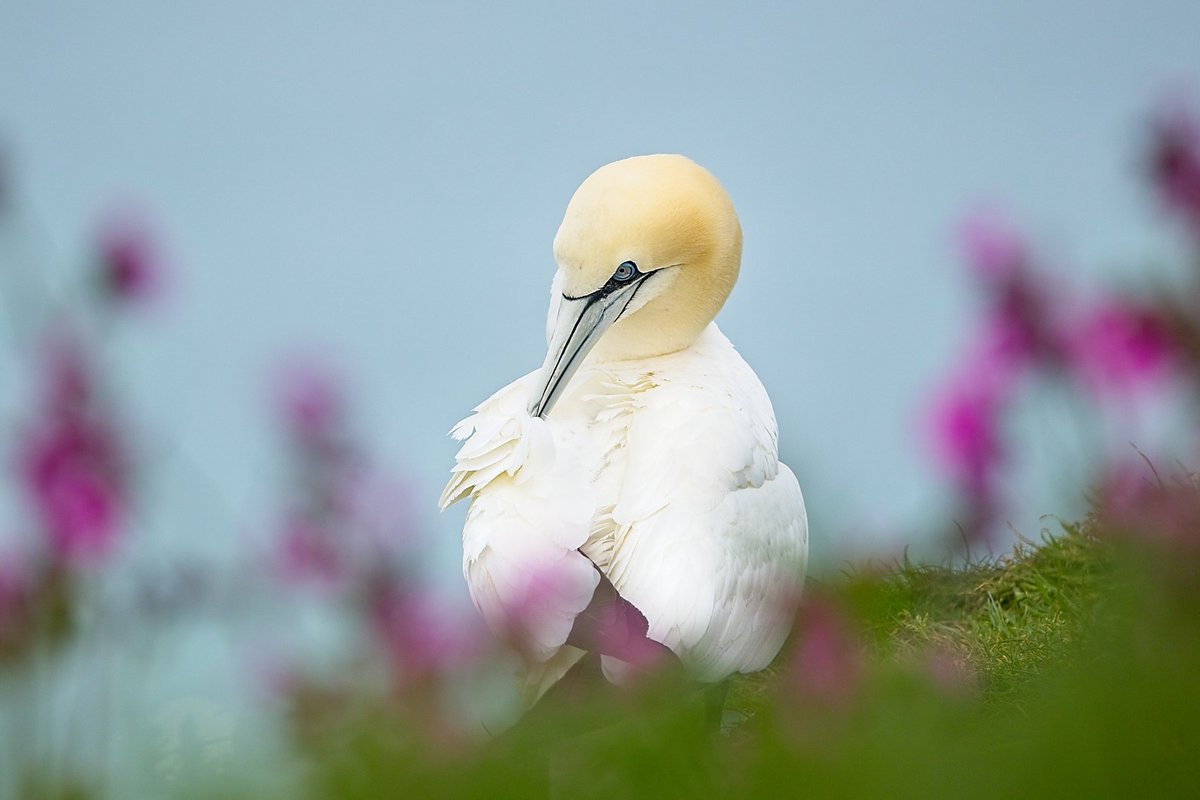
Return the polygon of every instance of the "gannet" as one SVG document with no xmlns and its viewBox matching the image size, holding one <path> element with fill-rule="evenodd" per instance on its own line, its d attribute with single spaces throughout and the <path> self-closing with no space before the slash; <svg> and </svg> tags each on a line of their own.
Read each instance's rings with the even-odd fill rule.
<svg viewBox="0 0 1200 800">
<path fill-rule="evenodd" d="M 531 703 L 585 654 L 571 632 L 602 590 L 615 591 L 644 616 L 645 637 L 670 649 L 693 678 L 708 683 L 768 666 L 789 632 L 805 571 L 808 545 L 806 509 L 793 471 L 779 461 L 776 418 L 761 381 L 714 323 L 741 269 L 742 231 L 730 198 L 712 173 L 681 155 L 649 155 L 613 162 L 591 173 L 571 198 L 552 246 L 556 264 L 546 328 L 548 349 L 543 366 L 492 394 L 450 432 L 463 443 L 440 501 L 442 509 L 471 497 L 463 533 L 463 568 L 472 601 L 494 632 L 517 642 L 526 663 L 526 700 Z M 606 676 L 618 683 L 631 671 L 624 654 L 599 647 Z"/>
</svg>

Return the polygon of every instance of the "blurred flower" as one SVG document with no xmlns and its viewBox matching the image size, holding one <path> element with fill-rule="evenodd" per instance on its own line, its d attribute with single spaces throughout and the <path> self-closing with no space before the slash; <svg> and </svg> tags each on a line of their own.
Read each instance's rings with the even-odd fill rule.
<svg viewBox="0 0 1200 800">
<path fill-rule="evenodd" d="M 356 536 L 352 546 L 355 558 L 369 562 L 378 560 L 381 556 L 399 558 L 410 555 L 419 543 L 420 529 L 415 512 L 411 486 L 407 481 L 383 473 L 360 460 L 355 468 L 343 470 L 339 473 L 334 493 L 337 506 L 345 516 L 353 520 Z"/>
<path fill-rule="evenodd" d="M 388 657 L 398 681 L 407 685 L 424 682 L 470 663 L 478 653 L 479 643 L 483 640 L 474 626 L 475 617 L 457 610 L 427 591 L 407 590 L 390 581 L 376 586 L 371 598 L 368 618 L 377 640 Z"/>
<path fill-rule="evenodd" d="M 960 223 L 957 236 L 962 256 L 978 278 L 988 284 L 994 285 L 1012 282 L 1027 264 L 1027 244 L 1012 222 L 1006 217 L 993 209 L 979 209 L 965 217 Z"/>
<path fill-rule="evenodd" d="M 802 604 L 796 626 L 797 635 L 790 664 L 788 685 L 796 698 L 814 703 L 822 707 L 838 710 L 848 708 L 857 698 L 863 677 L 864 659 L 861 644 L 849 619 L 843 611 L 826 598 L 810 593 Z"/>
<path fill-rule="evenodd" d="M 58 416 L 72 415 L 90 402 L 93 392 L 91 371 L 79 342 L 73 333 L 63 328 L 52 332 L 45 340 L 39 354 L 41 361 L 41 409 Z"/>
<path fill-rule="evenodd" d="M 161 287 L 163 267 L 157 248 L 144 223 L 135 222 L 130 216 L 109 220 L 103 224 L 99 237 L 99 258 L 101 286 L 107 297 L 120 304 L 131 304 L 142 303 L 154 297 Z"/>
<path fill-rule="evenodd" d="M 1061 298 L 1041 275 L 1028 271 L 1022 273 L 1014 280 L 999 288 L 992 299 L 988 325 L 993 346 L 1004 345 L 1004 350 L 997 355 L 1006 355 L 1026 363 L 1036 360 L 1053 363 L 1061 358 L 1063 347 L 1063 335 L 1055 311 L 1061 304 Z"/>
<path fill-rule="evenodd" d="M 990 479 L 1004 458 L 1000 434 L 1000 425 L 1015 376 L 1013 365 L 1003 350 L 996 351 L 986 343 L 981 352 L 968 358 L 963 367 L 950 378 L 934 398 L 930 407 L 928 427 L 932 453 L 948 474 L 976 500 L 981 500 L 990 493 Z"/>
<path fill-rule="evenodd" d="M 125 461 L 113 422 L 95 404 L 90 374 L 81 349 L 71 339 L 60 337 L 53 342 L 43 366 L 43 394 L 47 401 L 40 410 L 41 416 L 26 428 L 18 444 L 17 471 L 20 485 L 50 541 L 54 555 L 72 563 L 94 562 L 106 555 L 111 548 L 125 516 Z"/>
<path fill-rule="evenodd" d="M 994 397 L 998 405 L 1006 402 L 1015 391 L 1019 382 L 1040 358 L 1058 350 L 1048 343 L 1057 339 L 1046 332 L 1047 327 L 1039 310 L 1035 318 L 1031 313 L 1031 303 L 1015 299 L 1010 303 L 1003 303 L 985 316 L 982 329 L 967 350 L 959 370 L 961 380 L 973 384 Z"/>
<path fill-rule="evenodd" d="M 343 392 L 340 382 L 331 368 L 317 359 L 309 358 L 296 358 L 285 365 L 278 380 L 277 393 L 279 411 L 289 431 L 303 443 L 325 442 L 331 439 L 342 423 L 344 411 Z"/>
<path fill-rule="evenodd" d="M 1154 136 L 1151 155 L 1151 171 L 1159 192 L 1168 209 L 1177 214 L 1200 234 L 1200 121 L 1181 103 L 1161 111 L 1154 123 Z"/>
<path fill-rule="evenodd" d="M 326 586 L 334 586 L 344 575 L 344 568 L 335 537 L 336 533 L 310 519 L 296 514 L 286 522 L 279 540 L 279 568 L 285 580 L 301 583 L 311 582 Z"/>
<path fill-rule="evenodd" d="M 1139 540 L 1167 545 L 1173 553 L 1200 553 L 1200 489 L 1195 476 L 1185 476 L 1170 483 L 1165 483 L 1149 472 L 1145 464 L 1122 463 L 1110 467 L 1101 485 L 1097 505 L 1097 515 L 1102 530 L 1114 534 L 1134 537 Z"/>
<path fill-rule="evenodd" d="M 1043 276 L 1034 271 L 1027 242 L 1008 218 L 992 210 L 979 210 L 967 216 L 959 226 L 959 238 L 962 257 L 989 291 L 989 333 L 1012 357 L 1053 356 L 1057 351 L 1058 339 L 1051 314 L 1056 296 Z"/>
<path fill-rule="evenodd" d="M 1091 390 L 1098 392 L 1125 393 L 1146 387 L 1162 379 L 1168 371 L 1174 356 L 1174 348 L 1168 322 L 1155 309 L 1114 298 L 1106 300 L 1088 309 L 1076 322 L 1068 335 L 1068 364 Z"/>
<path fill-rule="evenodd" d="M 279 565 L 286 580 L 354 583 L 393 563 L 414 544 L 415 531 L 409 485 L 379 472 L 360 451 L 346 431 L 344 391 L 332 368 L 315 358 L 290 360 L 280 372 L 276 387 L 277 408 L 293 445 L 293 467 L 297 482 L 294 499 L 284 517 L 279 540 Z"/>
<path fill-rule="evenodd" d="M 943 696 L 950 698 L 963 698 L 974 695 L 980 688 L 978 676 L 967 658 L 961 653 L 948 646 L 933 646 L 921 653 L 921 672 Z"/>
<path fill-rule="evenodd" d="M 934 395 L 928 412 L 926 432 L 933 456 L 954 482 L 966 505 L 965 533 L 972 537 L 988 534 L 999 510 L 996 479 L 1007 457 L 1000 428 L 1022 380 L 1037 368 L 1060 368 L 1066 348 L 1064 332 L 1058 317 L 1059 293 L 1051 280 L 1035 270 L 1027 241 L 1009 219 L 992 210 L 981 210 L 967 216 L 958 229 L 963 258 L 986 289 L 987 304 L 980 334 L 972 341 L 959 364 Z"/>
<path fill-rule="evenodd" d="M 507 574 L 496 578 L 496 600 L 479 607 L 492 630 L 500 634 L 507 643 L 533 663 L 545 662 L 568 640 L 575 623 L 576 615 L 585 610 L 592 599 L 594 591 L 592 575 L 585 572 L 592 567 L 580 564 L 578 558 L 556 556 L 531 560 L 519 570 L 511 567 Z"/>
<path fill-rule="evenodd" d="M 1023 371 L 1033 358 L 1019 332 L 1014 333 L 1002 317 L 996 317 L 967 354 L 963 362 L 933 397 L 926 422 L 929 448 L 933 456 L 961 494 L 967 516 L 961 522 L 968 538 L 986 537 L 999 504 L 996 494 L 996 478 L 1007 459 L 1002 437 L 1002 423 Z"/>
</svg>

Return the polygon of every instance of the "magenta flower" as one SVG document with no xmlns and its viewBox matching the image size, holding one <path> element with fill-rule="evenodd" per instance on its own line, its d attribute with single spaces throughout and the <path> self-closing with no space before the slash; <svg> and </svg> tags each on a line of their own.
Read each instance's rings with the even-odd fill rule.
<svg viewBox="0 0 1200 800">
<path fill-rule="evenodd" d="M 101 285 L 106 295 L 121 304 L 132 304 L 145 302 L 157 295 L 161 287 L 162 275 L 162 262 L 155 243 L 144 225 L 126 217 L 109 221 L 103 227 L 98 240 Z"/>
<path fill-rule="evenodd" d="M 995 318 L 960 367 L 934 397 L 928 419 L 929 444 L 934 457 L 959 486 L 965 489 L 972 502 L 981 502 L 990 496 L 991 479 L 1004 457 L 999 427 L 1011 395 L 1031 354 L 1022 333 L 1008 324 L 1004 318 Z"/>
<path fill-rule="evenodd" d="M 1110 468 L 1101 485 L 1097 506 L 1101 529 L 1111 534 L 1131 536 L 1143 542 L 1164 546 L 1173 554 L 1200 554 L 1200 489 L 1193 476 L 1165 482 L 1140 463 L 1123 463 Z"/>
<path fill-rule="evenodd" d="M 966 352 L 963 361 L 933 398 L 927 417 L 926 433 L 932 454 L 957 485 L 969 508 L 968 532 L 973 535 L 985 534 L 997 511 L 995 478 L 1005 458 L 1000 425 L 1020 380 L 1039 364 L 1058 365 L 1063 349 L 1063 336 L 1053 312 L 1055 295 L 1047 281 L 1032 269 L 1028 245 L 1010 221 L 993 211 L 979 211 L 967 217 L 958 231 L 964 257 L 987 290 L 989 303 L 982 332 Z"/>
<path fill-rule="evenodd" d="M 1012 222 L 1006 217 L 993 209 L 980 209 L 970 214 L 960 223 L 957 236 L 962 256 L 977 278 L 990 285 L 999 285 L 1012 282 L 1027 265 L 1027 244 Z"/>
<path fill-rule="evenodd" d="M 963 258 L 989 291 L 990 314 L 988 335 L 994 340 L 992 346 L 1002 344 L 1017 360 L 1032 357 L 1055 357 L 1060 347 L 1059 338 L 1051 312 L 1056 294 L 1043 276 L 1034 271 L 1027 242 L 1008 219 L 993 211 L 983 210 L 968 216 L 960 226 L 959 237 Z"/>
<path fill-rule="evenodd" d="M 1046 335 L 1027 318 L 1010 312 L 1009 308 L 1002 308 L 986 317 L 982 331 L 973 346 L 968 350 L 961 372 L 963 379 L 977 386 L 983 391 L 996 397 L 996 403 L 1002 403 L 1013 392 L 1017 383 L 1033 365 L 1038 356 L 1045 352 Z"/>
<path fill-rule="evenodd" d="M 470 663 L 478 653 L 479 643 L 483 638 L 475 628 L 474 617 L 454 608 L 427 592 L 403 590 L 389 582 L 378 588 L 371 600 L 369 619 L 377 640 L 387 655 L 400 682 L 406 684 L 425 681 Z"/>
<path fill-rule="evenodd" d="M 797 625 L 797 637 L 792 654 L 789 685 L 797 698 L 831 709 L 846 709 L 856 700 L 863 677 L 864 665 L 863 652 L 858 638 L 849 620 L 842 611 L 823 598 L 810 596 L 801 607 Z"/>
<path fill-rule="evenodd" d="M 994 297 L 990 314 L 988 336 L 993 339 L 992 347 L 1004 342 L 1010 355 L 1025 363 L 1035 360 L 1055 362 L 1062 357 L 1063 333 L 1055 311 L 1060 304 L 1060 298 L 1056 290 L 1038 275 L 1026 270 L 1013 281 L 1002 287 Z"/>
<path fill-rule="evenodd" d="M 80 415 L 46 422 L 29 432 L 20 455 L 19 471 L 23 487 L 56 553 L 68 561 L 94 561 L 105 556 L 112 547 L 125 515 L 121 484 L 122 463 L 114 436 L 100 420 Z"/>
<path fill-rule="evenodd" d="M 286 522 L 278 544 L 278 568 L 286 580 L 298 583 L 313 583 L 328 587 L 336 585 L 343 576 L 344 570 L 343 560 L 337 546 L 336 532 L 300 515 L 295 515 Z"/>
<path fill-rule="evenodd" d="M 1151 158 L 1151 171 L 1159 192 L 1167 208 L 1181 217 L 1200 234 L 1200 121 L 1187 109 L 1178 105 L 1161 112 L 1154 125 L 1154 139 Z"/>
<path fill-rule="evenodd" d="M 286 581 L 314 583 L 352 593 L 378 578 L 380 568 L 398 562 L 414 546 L 415 528 L 410 486 L 378 471 L 347 432 L 342 385 L 326 361 L 309 357 L 292 359 L 280 370 L 274 387 L 277 408 L 290 440 L 295 489 L 277 540 L 275 566 Z"/>
<path fill-rule="evenodd" d="M 46 360 L 43 392 L 47 401 L 41 409 L 42 417 L 26 428 L 17 450 L 17 473 L 22 490 L 48 537 L 55 556 L 72 563 L 94 562 L 108 554 L 126 515 L 124 490 L 125 478 L 125 459 L 112 421 L 101 414 L 93 401 L 90 375 L 80 349 L 67 339 L 59 339 L 52 345 Z"/>
<path fill-rule="evenodd" d="M 1154 309 L 1115 299 L 1108 299 L 1090 308 L 1075 322 L 1068 336 L 1068 364 L 1090 389 L 1101 394 L 1125 394 L 1153 386 L 1166 376 L 1174 360 L 1175 350 L 1167 322 Z"/>
<path fill-rule="evenodd" d="M 278 381 L 277 395 L 280 412 L 290 432 L 302 442 L 313 443 L 329 441 L 341 425 L 344 411 L 343 394 L 340 382 L 332 369 L 322 362 L 313 358 L 298 358 L 285 365 Z"/>
<path fill-rule="evenodd" d="M 964 382 L 957 381 L 945 389 L 934 402 L 932 414 L 932 444 L 935 455 L 957 484 L 964 487 L 974 496 L 982 496 L 988 493 L 989 479 L 995 467 L 1002 459 L 1003 453 L 998 432 L 1000 409 L 994 397 L 988 392 Z"/>
</svg>

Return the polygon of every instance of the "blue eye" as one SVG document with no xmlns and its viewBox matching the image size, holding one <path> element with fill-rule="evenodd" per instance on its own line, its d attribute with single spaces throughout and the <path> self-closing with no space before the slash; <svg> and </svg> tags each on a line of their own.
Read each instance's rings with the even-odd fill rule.
<svg viewBox="0 0 1200 800">
<path fill-rule="evenodd" d="M 635 263 L 631 261 L 626 261 L 619 265 L 613 274 L 613 279 L 619 282 L 626 282 L 633 278 L 637 273 L 637 267 Z"/>
</svg>

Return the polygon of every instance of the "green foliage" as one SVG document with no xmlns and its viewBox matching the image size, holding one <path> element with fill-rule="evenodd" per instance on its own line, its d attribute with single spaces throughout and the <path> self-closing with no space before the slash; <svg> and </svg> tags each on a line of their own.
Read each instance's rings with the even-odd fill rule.
<svg viewBox="0 0 1200 800">
<path fill-rule="evenodd" d="M 983 680 L 988 701 L 1013 701 L 1015 692 L 1049 662 L 1061 661 L 1069 655 L 1095 621 L 1102 593 L 1114 578 L 1112 549 L 1083 532 L 1079 525 L 1069 525 L 1062 536 L 1048 538 L 1038 547 L 1022 542 L 1010 556 L 953 569 L 905 564 L 884 584 L 904 601 L 887 616 L 867 620 L 885 644 L 901 651 L 933 646 L 961 656 Z"/>
<path fill-rule="evenodd" d="M 482 745 L 457 739 L 413 718 L 404 703 L 376 703 L 330 715 L 302 715 L 305 750 L 312 756 L 314 797 L 693 797 L 704 796 L 903 797 L 1194 796 L 1199 783 L 1190 758 L 1200 745 L 1200 681 L 1200 615 L 1194 558 L 1140 542 L 1106 539 L 1089 523 L 999 559 L 953 568 L 901 564 L 890 570 L 858 571 L 809 591 L 810 603 L 837 610 L 821 618 L 843 621 L 850 654 L 830 650 L 835 677 L 845 678 L 848 694 L 812 691 L 821 682 L 806 672 L 801 646 L 807 634 L 803 612 L 795 643 L 771 670 L 735 681 L 726 704 L 725 724 L 718 733 L 709 712 L 711 691 L 668 677 L 624 692 L 587 679 L 568 683 L 511 730 Z"/>
</svg>

